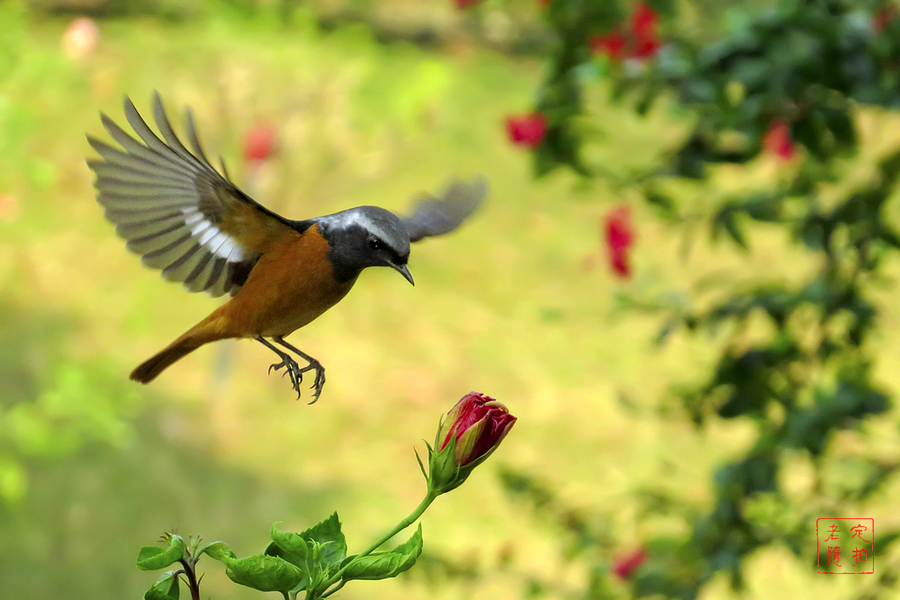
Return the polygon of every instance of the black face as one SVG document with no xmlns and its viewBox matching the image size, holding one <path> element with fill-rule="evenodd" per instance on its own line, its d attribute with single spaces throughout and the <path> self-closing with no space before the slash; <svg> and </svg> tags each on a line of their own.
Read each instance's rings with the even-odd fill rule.
<svg viewBox="0 0 900 600">
<path fill-rule="evenodd" d="M 328 257 L 337 281 L 348 281 L 357 277 L 364 268 L 375 266 L 389 266 L 397 270 L 412 284 L 412 278 L 406 267 L 409 255 L 410 237 L 405 225 L 396 215 L 382 208 L 371 206 L 363 206 L 314 219 L 330 247 Z"/>
<path fill-rule="evenodd" d="M 406 264 L 408 260 L 408 253 L 404 256 L 400 256 L 396 251 L 372 234 L 368 233 L 366 237 L 366 245 L 370 256 L 375 263 L 369 266 L 402 266 Z"/>
<path fill-rule="evenodd" d="M 331 263 L 337 281 L 346 281 L 357 277 L 364 268 L 375 266 L 388 266 L 403 271 L 409 256 L 408 250 L 404 255 L 400 255 L 396 250 L 373 234 L 360 226 L 352 226 L 346 229 L 334 230 L 325 236 L 331 247 L 328 257 Z"/>
</svg>

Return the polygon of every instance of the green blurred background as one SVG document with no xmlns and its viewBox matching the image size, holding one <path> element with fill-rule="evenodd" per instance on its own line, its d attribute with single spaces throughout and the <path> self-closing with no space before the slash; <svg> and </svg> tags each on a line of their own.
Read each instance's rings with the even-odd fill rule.
<svg viewBox="0 0 900 600">
<path fill-rule="evenodd" d="M 468 390 L 480 390 L 502 400 L 520 420 L 502 448 L 458 490 L 440 499 L 424 518 L 425 565 L 388 582 L 355 582 L 340 592 L 343 598 L 515 598 L 515 573 L 542 573 L 564 584 L 583 579 L 526 509 L 506 499 L 495 472 L 506 465 L 549 481 L 575 513 L 609 514 L 610 555 L 638 545 L 647 528 L 667 525 L 639 519 L 630 492 L 652 484 L 701 500 L 708 496 L 708 470 L 740 448 L 751 432 L 738 422 L 703 432 L 656 417 L 653 408 L 671 385 L 707 369 L 718 339 L 677 338 L 661 350 L 651 343 L 659 318 L 623 310 L 622 291 L 649 294 L 762 274 L 792 280 L 811 266 L 763 227 L 754 233 L 754 258 L 665 230 L 635 202 L 635 278 L 623 284 L 608 271 L 601 245 L 601 218 L 612 205 L 637 199 L 563 174 L 534 182 L 527 153 L 510 146 L 502 126 L 506 114 L 528 111 L 543 74 L 542 53 L 550 44 L 535 1 L 499 2 L 474 13 L 460 13 L 449 0 L 295 3 L 77 1 L 0 3 L 0 423 L 0 598 L 138 598 L 155 577 L 134 569 L 136 551 L 166 530 L 227 541 L 240 556 L 260 551 L 273 520 L 299 531 L 338 510 L 353 553 L 417 505 L 424 487 L 412 450 L 432 437 L 440 415 Z M 342 304 L 288 340 L 323 361 L 329 380 L 316 406 L 295 401 L 287 381 L 266 373 L 272 355 L 257 343 L 223 343 L 197 351 L 145 388 L 127 381 L 129 370 L 208 314 L 219 302 L 166 283 L 126 251 L 93 198 L 85 132 L 104 138 L 99 110 L 122 122 L 121 100 L 126 93 L 145 111 L 153 89 L 162 93 L 172 114 L 192 105 L 207 153 L 223 155 L 239 185 L 249 180 L 241 158 L 244 132 L 260 121 L 276 128 L 280 150 L 258 176 L 256 198 L 287 217 L 304 218 L 367 203 L 402 211 L 418 192 L 438 189 L 450 175 L 486 174 L 492 193 L 484 210 L 457 234 L 416 245 L 410 263 L 415 289 L 388 270 L 368 270 Z M 650 160 L 681 127 L 677 115 L 653 113 L 642 120 L 602 96 L 590 104 L 605 132 L 593 148 L 615 169 Z M 838 598 L 853 590 L 852 578 L 818 577 L 774 549 L 753 557 L 747 591 L 754 597 Z M 94 17 L 100 35 L 90 51 L 67 50 L 66 28 L 83 13 Z M 225 599 L 257 594 L 232 584 L 213 561 L 206 564 L 205 595 Z M 880 341 L 879 378 L 895 391 L 900 350 L 888 339 Z M 429 579 L 428 559 L 451 558 L 461 577 Z M 889 136 L 875 119 L 863 130 L 876 144 Z M 900 316 L 885 300 L 884 325 L 891 332 Z M 881 514 L 864 515 L 885 524 L 897 522 L 887 501 Z M 778 172 L 773 161 L 752 171 L 761 180 Z M 723 582 L 710 595 L 729 595 Z M 216 368 L 230 355 L 227 373 Z"/>
</svg>

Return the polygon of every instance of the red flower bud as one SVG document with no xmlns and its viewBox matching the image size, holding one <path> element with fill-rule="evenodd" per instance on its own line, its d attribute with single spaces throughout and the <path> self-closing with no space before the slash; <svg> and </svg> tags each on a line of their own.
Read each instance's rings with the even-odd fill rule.
<svg viewBox="0 0 900 600">
<path fill-rule="evenodd" d="M 796 149 L 791 137 L 791 131 L 789 125 L 783 120 L 778 119 L 772 122 L 763 139 L 763 144 L 764 148 L 767 152 L 775 154 L 785 160 L 789 160 L 794 156 Z"/>
<path fill-rule="evenodd" d="M 528 147 L 535 147 L 541 144 L 546 133 L 547 125 L 547 119 L 543 114 L 539 113 L 524 115 L 512 115 L 506 117 L 505 123 L 509 139 L 516 145 Z"/>
<path fill-rule="evenodd" d="M 625 555 L 623 555 L 614 560 L 611 567 L 611 573 L 616 576 L 622 579 L 628 579 L 639 566 L 649 557 L 649 553 L 644 548 L 640 548 Z"/>
<path fill-rule="evenodd" d="M 504 405 L 490 397 L 476 392 L 471 392 L 465 396 L 448 412 L 446 420 L 442 425 L 436 440 L 436 452 L 444 450 L 452 440 L 455 440 L 455 449 L 454 462 L 460 468 L 480 459 L 498 446 L 512 427 L 516 420 Z"/>
<path fill-rule="evenodd" d="M 631 274 L 629 258 L 629 252 L 635 237 L 630 218 L 630 209 L 626 206 L 620 206 L 609 212 L 605 218 L 604 228 L 605 238 L 610 265 L 614 273 L 622 278 L 629 278 Z"/>
<path fill-rule="evenodd" d="M 244 159 L 248 162 L 263 161 L 268 159 L 275 152 L 277 136 L 275 129 L 271 126 L 265 123 L 257 123 L 250 128 L 247 132 L 244 141 Z"/>
<path fill-rule="evenodd" d="M 428 483 L 429 495 L 434 497 L 452 490 L 461 485 L 478 465 L 485 460 L 500 444 L 516 421 L 505 406 L 488 396 L 475 392 L 470 392 L 455 405 L 441 422 L 433 447 L 428 445 L 428 473 L 420 459 L 419 463 Z"/>
</svg>

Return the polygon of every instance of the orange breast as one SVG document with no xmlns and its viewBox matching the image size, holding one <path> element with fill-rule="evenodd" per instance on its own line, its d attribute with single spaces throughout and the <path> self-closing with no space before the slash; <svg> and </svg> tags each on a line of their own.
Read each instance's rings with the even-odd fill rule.
<svg viewBox="0 0 900 600">
<path fill-rule="evenodd" d="M 301 234 L 293 232 L 289 238 L 277 242 L 261 257 L 238 294 L 206 319 L 225 337 L 285 336 L 314 320 L 344 297 L 355 283 L 355 279 L 344 283 L 335 282 L 327 255 L 329 247 L 316 224 Z"/>
</svg>

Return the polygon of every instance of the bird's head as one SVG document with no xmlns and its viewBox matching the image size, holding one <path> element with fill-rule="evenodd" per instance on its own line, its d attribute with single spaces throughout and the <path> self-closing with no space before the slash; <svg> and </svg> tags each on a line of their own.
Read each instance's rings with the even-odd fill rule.
<svg viewBox="0 0 900 600">
<path fill-rule="evenodd" d="M 414 285 L 413 279 L 407 267 L 410 249 L 410 238 L 406 228 L 401 220 L 391 212 L 375 206 L 361 206 L 315 219 L 330 247 L 329 258 L 336 278 L 341 282 L 354 278 L 365 268 L 375 266 L 387 266 L 395 269 Z"/>
</svg>

